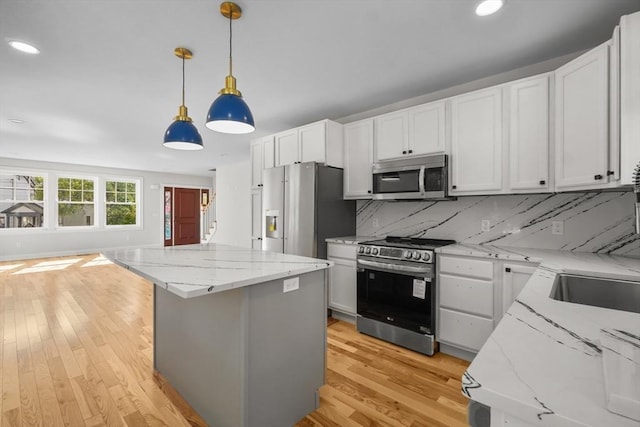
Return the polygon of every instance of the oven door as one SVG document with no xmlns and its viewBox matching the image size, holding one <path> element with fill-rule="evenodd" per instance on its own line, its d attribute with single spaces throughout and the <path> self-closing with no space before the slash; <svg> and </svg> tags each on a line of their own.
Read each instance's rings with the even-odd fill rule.
<svg viewBox="0 0 640 427">
<path fill-rule="evenodd" d="M 435 284 L 433 280 L 433 265 L 398 261 L 390 263 L 359 257 L 357 265 L 357 315 L 423 334 L 435 335 Z"/>
</svg>

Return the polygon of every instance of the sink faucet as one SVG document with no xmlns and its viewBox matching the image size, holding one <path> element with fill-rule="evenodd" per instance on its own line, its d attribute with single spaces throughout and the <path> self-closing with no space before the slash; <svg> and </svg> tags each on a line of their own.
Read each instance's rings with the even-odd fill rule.
<svg viewBox="0 0 640 427">
<path fill-rule="evenodd" d="M 636 233 L 640 235 L 640 161 L 634 171 L 632 180 L 635 196 L 636 194 L 635 213 L 635 225 Z"/>
</svg>

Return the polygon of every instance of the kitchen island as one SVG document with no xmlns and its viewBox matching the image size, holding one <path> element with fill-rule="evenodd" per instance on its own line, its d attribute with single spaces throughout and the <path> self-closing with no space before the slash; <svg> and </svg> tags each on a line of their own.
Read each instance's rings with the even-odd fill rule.
<svg viewBox="0 0 640 427">
<path fill-rule="evenodd" d="M 628 389 L 636 387 L 640 361 L 640 313 L 623 311 L 553 300 L 550 296 L 557 274 L 566 274 L 599 277 L 632 281 L 640 287 L 640 259 L 600 254 L 482 245 L 457 244 L 437 249 L 442 254 L 483 257 L 500 260 L 537 262 L 539 266 L 475 358 L 462 379 L 462 391 L 467 397 L 491 407 L 491 426 L 520 426 L 576 427 L 593 426 L 640 427 L 639 420 L 608 410 L 605 366 L 620 373 L 619 377 L 609 377 L 609 387 Z M 629 402 L 627 410 L 640 414 L 633 402 Z M 606 353 L 610 360 L 602 362 Z"/>
<path fill-rule="evenodd" d="M 154 283 L 154 367 L 211 426 L 278 426 L 292 425 L 318 406 L 318 388 L 324 383 L 326 343 L 326 270 L 333 264 L 329 261 L 215 244 L 166 247 L 139 247 L 104 252 L 107 258 Z"/>
</svg>

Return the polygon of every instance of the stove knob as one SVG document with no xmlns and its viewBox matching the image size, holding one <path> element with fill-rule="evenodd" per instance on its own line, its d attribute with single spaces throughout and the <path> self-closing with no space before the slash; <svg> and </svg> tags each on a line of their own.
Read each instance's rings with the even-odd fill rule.
<svg viewBox="0 0 640 427">
<path fill-rule="evenodd" d="M 358 248 L 358 252 L 360 253 L 364 253 L 365 249 L 363 246 L 361 246 Z"/>
<path fill-rule="evenodd" d="M 412 255 L 411 251 L 405 251 L 403 255 L 404 255 L 405 258 L 410 259 L 411 259 Z"/>
<path fill-rule="evenodd" d="M 420 260 L 421 258 L 421 254 L 419 252 L 415 251 L 413 253 L 413 258 L 417 260 Z"/>
<path fill-rule="evenodd" d="M 371 253 L 371 249 L 372 248 L 368 247 L 365 249 L 365 253 L 367 254 L 370 254 Z"/>
<path fill-rule="evenodd" d="M 431 260 L 431 254 L 428 252 L 424 252 L 423 255 L 423 260 L 428 262 L 429 261 Z"/>
<path fill-rule="evenodd" d="M 378 255 L 379 251 L 378 248 L 373 248 L 372 250 L 372 254 L 374 255 Z"/>
</svg>

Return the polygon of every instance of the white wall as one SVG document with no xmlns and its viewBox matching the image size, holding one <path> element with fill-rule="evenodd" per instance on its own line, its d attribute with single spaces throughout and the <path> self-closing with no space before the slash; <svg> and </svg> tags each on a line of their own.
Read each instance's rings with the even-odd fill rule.
<svg viewBox="0 0 640 427">
<path fill-rule="evenodd" d="M 163 186 L 180 186 L 202 188 L 212 188 L 212 178 L 205 176 L 194 176 L 88 166 L 14 159 L 0 158 L 0 167 L 4 170 L 14 170 L 50 174 L 63 173 L 93 176 L 128 177 L 142 179 L 142 228 L 110 229 L 102 227 L 81 230 L 72 229 L 41 228 L 0 230 L 0 260 L 19 259 L 97 252 L 107 249 L 129 246 L 152 245 L 159 245 L 163 243 Z M 55 200 L 55 183 L 50 178 L 48 198 Z"/>
<path fill-rule="evenodd" d="M 243 247 L 251 247 L 251 209 L 250 200 L 251 178 L 250 161 L 217 167 L 215 182 L 216 208 L 217 230 L 211 240 L 212 242 Z"/>
</svg>

